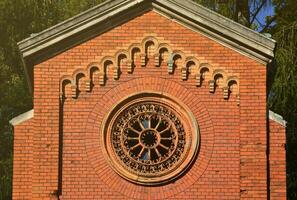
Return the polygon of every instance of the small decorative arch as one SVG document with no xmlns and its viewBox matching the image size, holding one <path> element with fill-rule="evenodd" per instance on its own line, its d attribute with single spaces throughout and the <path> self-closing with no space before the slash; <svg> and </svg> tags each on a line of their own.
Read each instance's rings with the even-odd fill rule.
<svg viewBox="0 0 297 200">
<path fill-rule="evenodd" d="M 83 74 L 85 77 L 87 73 L 86 73 L 85 69 L 78 68 L 80 69 L 76 69 L 72 74 L 72 77 L 76 77 L 77 75 L 82 74 Z"/>
<path fill-rule="evenodd" d="M 113 57 L 111 57 L 107 56 L 109 57 L 104 57 L 101 61 L 100 68 L 101 66 L 101 69 L 99 73 L 99 83 L 101 86 L 105 85 L 105 82 L 108 77 L 108 75 L 112 75 L 114 77 L 118 77 L 118 75 L 119 71 L 117 67 L 115 67 L 115 62 Z"/>
<path fill-rule="evenodd" d="M 180 57 L 181 64 L 183 64 L 185 61 L 185 57 L 186 59 L 185 53 L 179 50 L 176 50 L 171 53 L 174 55 L 175 58 L 176 56 Z"/>
<path fill-rule="evenodd" d="M 166 43 L 161 43 L 158 48 L 158 52 L 159 52 L 163 49 L 166 49 L 171 55 L 172 53 L 172 48 L 170 47 L 171 46 Z"/>
<path fill-rule="evenodd" d="M 191 56 L 192 57 L 187 57 L 185 61 L 185 64 L 182 69 L 182 79 L 184 80 L 188 79 L 188 76 L 191 75 L 195 77 L 196 77 L 198 70 L 199 63 L 197 59 L 195 57 Z"/>
<path fill-rule="evenodd" d="M 133 60 L 133 53 L 137 52 L 139 55 L 142 51 L 142 49 L 141 44 L 136 43 L 132 43 L 134 44 L 131 44 L 128 50 L 130 58 Z"/>
<path fill-rule="evenodd" d="M 139 44 L 132 44 L 129 48 L 129 52 L 130 56 L 129 56 L 131 60 L 131 70 L 129 71 L 133 71 L 134 67 L 135 68 L 138 61 L 138 59 L 139 57 L 142 65 L 145 60 L 145 57 L 143 57 L 142 52 L 141 45 Z"/>
<path fill-rule="evenodd" d="M 237 99 L 237 103 L 238 105 L 240 104 L 239 91 L 239 81 L 237 77 L 233 76 L 229 77 L 228 77 L 226 81 L 225 86 L 223 89 L 224 94 L 224 98 L 225 100 L 229 99 L 229 98 L 232 93 L 235 94 L 235 95 Z"/>
<path fill-rule="evenodd" d="M 97 72 L 98 74 L 100 70 L 100 63 L 96 62 L 92 62 L 94 63 L 90 63 L 87 67 L 86 71 L 87 71 L 90 78 L 91 80 L 92 78 L 93 73 Z"/>
<path fill-rule="evenodd" d="M 100 63 L 94 62 L 92 63 L 91 63 L 87 66 L 87 70 L 86 70 L 88 74 L 88 78 L 89 77 L 87 81 L 86 82 L 86 91 L 90 92 L 95 84 L 95 83 L 99 82 Z"/>
<path fill-rule="evenodd" d="M 60 84 L 65 81 L 70 81 L 71 84 L 75 83 L 74 82 L 73 78 L 71 77 L 73 76 L 65 75 L 61 77 L 60 80 Z"/>
<path fill-rule="evenodd" d="M 68 96 L 75 97 L 76 97 L 76 84 L 75 86 L 74 79 L 71 77 L 73 76 L 64 75 L 66 76 L 62 76 L 60 80 L 60 98 L 63 100 L 67 99 L 68 98 L 70 97 Z M 75 91 L 73 91 L 74 89 Z"/>
<path fill-rule="evenodd" d="M 211 65 L 207 63 L 201 63 L 199 66 L 196 77 L 196 86 L 201 86 L 203 82 L 207 80 L 210 81 L 211 79 L 211 74 L 213 74 L 213 70 Z"/>
<path fill-rule="evenodd" d="M 115 56 L 115 62 L 116 62 L 114 67 L 115 67 L 114 75 L 114 79 L 117 80 L 118 80 L 122 70 L 125 69 L 127 69 L 128 53 L 127 51 L 121 50 L 122 51 L 118 51 Z"/>
<path fill-rule="evenodd" d="M 230 93 L 235 93 L 233 94 L 238 95 L 239 93 L 239 81 L 237 77 L 231 76 L 233 77 L 229 77 L 227 81 L 227 85 L 229 89 Z"/>
<path fill-rule="evenodd" d="M 163 62 L 164 63 L 167 65 L 169 60 L 170 55 L 172 54 L 172 50 L 170 46 L 167 44 L 160 44 L 158 49 L 157 52 L 158 59 L 157 61 L 159 62 L 155 62 L 156 64 L 156 66 L 161 66 Z"/>
<path fill-rule="evenodd" d="M 142 41 L 141 43 L 143 51 L 145 48 L 147 43 L 149 42 L 154 44 L 156 48 L 157 51 L 159 45 L 159 41 L 157 40 L 158 39 L 152 36 L 147 36 L 149 37 L 145 37 Z"/>
<path fill-rule="evenodd" d="M 222 88 L 225 86 L 226 78 L 227 78 L 226 74 L 223 70 L 219 69 L 215 70 L 214 69 L 213 76 L 213 80 L 215 80 L 215 87 Z"/>
<path fill-rule="evenodd" d="M 116 65 L 119 67 L 123 66 L 129 57 L 129 52 L 124 50 L 121 50 L 117 52 L 114 57 L 115 57 Z"/>
<path fill-rule="evenodd" d="M 84 69 L 79 69 L 77 70 L 73 73 L 74 83 L 76 86 L 77 93 L 81 93 L 83 91 L 87 91 L 86 85 L 86 81 L 88 80 L 87 74 Z"/>
<path fill-rule="evenodd" d="M 150 59 L 149 58 L 154 56 L 156 51 L 158 48 L 159 44 L 158 40 L 154 37 L 150 37 L 152 36 L 148 37 L 147 37 L 143 39 L 142 44 L 142 51 L 145 55 L 146 59 Z"/>
<path fill-rule="evenodd" d="M 173 51 L 169 59 L 168 64 L 168 73 L 174 73 L 174 70 L 179 68 L 180 69 L 181 69 L 183 65 L 185 60 L 185 56 L 183 52 L 179 51 Z"/>
</svg>

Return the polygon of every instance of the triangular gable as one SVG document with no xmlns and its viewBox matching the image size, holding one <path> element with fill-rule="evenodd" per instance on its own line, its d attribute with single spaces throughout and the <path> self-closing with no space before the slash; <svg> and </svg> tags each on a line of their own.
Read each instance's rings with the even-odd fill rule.
<svg viewBox="0 0 297 200">
<path fill-rule="evenodd" d="M 275 41 L 263 35 L 241 25 L 208 9 L 189 0 L 110 0 L 86 11 L 63 22 L 30 37 L 18 43 L 20 51 L 23 57 L 28 80 L 32 89 L 33 66 L 74 46 L 101 34 L 142 14 L 151 10 L 170 18 L 181 24 L 210 38 L 228 47 L 261 63 L 266 64 L 270 62 L 274 55 Z"/>
</svg>

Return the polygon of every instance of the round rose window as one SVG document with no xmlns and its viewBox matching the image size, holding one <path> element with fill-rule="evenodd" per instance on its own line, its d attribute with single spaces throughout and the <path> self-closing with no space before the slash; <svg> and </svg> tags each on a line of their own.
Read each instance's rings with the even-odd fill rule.
<svg viewBox="0 0 297 200">
<path fill-rule="evenodd" d="M 110 161 L 113 168 L 119 175 L 130 181 L 141 184 L 162 184 L 180 176 L 190 165 L 197 153 L 199 141 L 199 133 L 196 121 L 192 114 L 186 106 L 165 95 L 150 93 L 143 93 L 128 98 L 124 100 L 112 109 L 112 110 L 107 116 L 103 128 L 103 141 L 108 160 Z"/>
</svg>

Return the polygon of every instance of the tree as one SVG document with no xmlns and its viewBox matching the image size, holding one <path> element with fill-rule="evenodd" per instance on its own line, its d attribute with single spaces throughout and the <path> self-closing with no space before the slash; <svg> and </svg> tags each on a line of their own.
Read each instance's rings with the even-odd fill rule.
<svg viewBox="0 0 297 200">
<path fill-rule="evenodd" d="M 259 19 L 259 15 L 262 10 L 272 5 L 272 0 L 193 0 L 225 16 L 250 28 L 259 30 L 259 32 L 263 32 L 266 25 L 270 26 L 274 21 L 275 20 L 272 16 L 270 19 L 268 15 L 269 20 L 266 24 L 262 24 Z"/>
<path fill-rule="evenodd" d="M 296 16 L 297 5 L 295 0 L 274 0 L 275 10 L 275 25 L 270 28 L 269 31 L 273 36 L 274 39 L 278 42 L 275 54 L 276 73 L 274 82 L 269 97 L 269 107 L 276 112 L 282 115 L 287 121 L 287 175 L 288 199 L 297 199 L 297 14 Z"/>
</svg>

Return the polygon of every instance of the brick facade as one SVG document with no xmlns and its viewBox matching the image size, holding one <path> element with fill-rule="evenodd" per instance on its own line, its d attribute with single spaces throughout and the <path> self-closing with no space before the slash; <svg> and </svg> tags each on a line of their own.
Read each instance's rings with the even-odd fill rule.
<svg viewBox="0 0 297 200">
<path fill-rule="evenodd" d="M 269 169 L 270 191 L 270 198 L 273 199 L 286 199 L 286 163 L 285 146 L 286 140 L 285 135 L 285 131 L 284 127 L 272 120 L 269 120 L 269 147 L 269 159 L 270 167 L 269 165 L 270 171 Z"/>
<path fill-rule="evenodd" d="M 29 119 L 31 120 L 26 121 L 19 125 L 14 128 L 14 146 L 13 169 L 13 199 L 32 199 L 32 181 L 33 159 L 33 145 L 32 140 L 33 142 L 34 128 L 34 119 Z"/>
<path fill-rule="evenodd" d="M 13 199 L 58 199 L 98 199 L 269 199 L 285 199 L 286 180 L 285 175 L 285 128 L 272 120 L 267 121 L 266 98 L 266 66 L 223 45 L 197 32 L 191 30 L 153 11 L 150 11 L 134 19 L 55 56 L 39 64 L 34 67 L 34 118 L 15 126 L 13 194 Z M 201 140 L 198 155 L 190 169 L 174 182 L 159 186 L 149 187 L 128 182 L 113 171 L 109 163 L 102 154 L 102 145 L 99 139 L 104 115 L 120 100 L 132 94 L 144 91 L 160 92 L 177 98 L 190 108 L 199 125 Z M 173 73 L 168 73 L 168 65 L 162 61 L 157 68 L 154 55 L 149 55 L 147 62 L 143 65 L 140 54 L 135 55 L 135 68 L 131 72 L 127 63 L 120 67 L 120 74 L 115 73 L 116 54 L 121 50 L 129 50 L 132 44 L 140 44 L 146 37 L 153 37 L 160 43 L 168 45 L 174 51 L 182 52 L 187 57 L 193 57 L 197 60 L 196 67 L 206 64 L 213 73 L 204 76 L 197 86 L 196 70 L 188 69 L 187 74 L 183 74 L 182 66 L 178 64 Z M 102 66 L 105 58 L 114 61 L 113 66 L 107 66 L 104 79 L 100 73 L 92 73 L 91 67 L 97 64 Z M 227 77 L 236 78 L 236 83 L 230 94 L 224 97 L 224 88 Z M 216 81 L 214 91 L 210 92 L 212 79 Z M 215 71 L 221 76 L 223 80 L 215 79 Z M 267 133 L 267 123 L 269 128 Z"/>
</svg>

